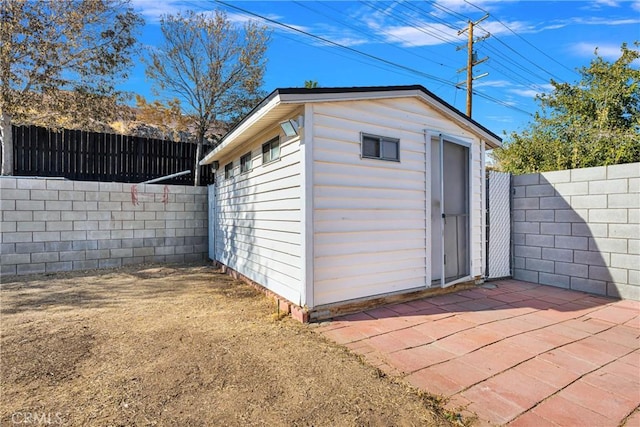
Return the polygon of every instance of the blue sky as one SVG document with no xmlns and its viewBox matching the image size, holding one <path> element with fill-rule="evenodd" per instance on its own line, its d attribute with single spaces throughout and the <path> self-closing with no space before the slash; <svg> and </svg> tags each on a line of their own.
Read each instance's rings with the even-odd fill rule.
<svg viewBox="0 0 640 427">
<path fill-rule="evenodd" d="M 474 67 L 474 75 L 489 74 L 474 82 L 473 118 L 499 135 L 524 128 L 537 108 L 533 96 L 550 89 L 549 80 L 574 83 L 580 78 L 575 69 L 589 64 L 597 46 L 600 55 L 611 61 L 619 58 L 619 45 L 640 40 L 640 0 L 628 1 L 605 0 L 587 1 L 524 1 L 446 0 L 437 2 L 413 1 L 335 1 L 327 2 L 305 1 L 231 1 L 227 3 L 274 21 L 265 23 L 273 29 L 264 87 L 267 92 L 279 87 L 301 87 L 306 80 L 316 80 L 322 87 L 420 84 L 460 110 L 465 111 L 466 90 L 455 85 L 465 80 L 465 73 L 457 71 L 466 66 L 466 49 L 455 49 L 466 44 L 466 34 L 458 35 L 457 30 L 489 13 L 489 17 L 475 27 L 475 36 L 491 35 L 475 45 L 478 60 L 488 56 L 487 61 Z M 230 19 L 240 24 L 248 19 L 260 19 L 239 10 L 214 1 L 196 0 L 133 0 L 134 6 L 147 20 L 140 39 L 144 45 L 152 46 L 162 40 L 158 22 L 161 15 L 189 9 L 202 13 L 218 8 L 226 11 Z M 151 83 L 144 78 L 144 66 L 138 65 L 130 79 L 122 88 L 136 92 L 152 99 Z M 337 46 L 273 23 L 277 22 L 343 46 Z"/>
</svg>

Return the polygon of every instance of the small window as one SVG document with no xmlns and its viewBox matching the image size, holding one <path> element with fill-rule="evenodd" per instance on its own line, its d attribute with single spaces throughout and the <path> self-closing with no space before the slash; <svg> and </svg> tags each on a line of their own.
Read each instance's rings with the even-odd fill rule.
<svg viewBox="0 0 640 427">
<path fill-rule="evenodd" d="M 399 161 L 399 139 L 390 138 L 366 134 L 362 134 L 362 158 L 372 158 L 393 161 Z"/>
<path fill-rule="evenodd" d="M 229 179 L 233 177 L 233 162 L 231 162 L 225 165 L 225 179 Z"/>
<path fill-rule="evenodd" d="M 252 159 L 251 152 L 249 152 L 241 157 L 240 160 L 240 172 L 243 173 L 248 172 L 251 170 L 252 164 Z"/>
<path fill-rule="evenodd" d="M 263 160 L 263 164 L 276 160 L 280 157 L 280 150 L 279 137 L 276 137 L 271 140 L 264 144 L 263 144 L 262 148 Z"/>
</svg>

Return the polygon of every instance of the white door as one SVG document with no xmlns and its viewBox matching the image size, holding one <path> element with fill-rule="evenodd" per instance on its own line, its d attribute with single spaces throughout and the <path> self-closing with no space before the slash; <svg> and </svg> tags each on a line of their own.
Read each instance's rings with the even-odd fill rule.
<svg viewBox="0 0 640 427">
<path fill-rule="evenodd" d="M 215 184 L 208 185 L 208 245 L 209 259 L 215 260 L 215 237 L 216 211 L 215 207 L 216 203 L 215 196 Z"/>
<path fill-rule="evenodd" d="M 450 286 L 470 276 L 470 227 L 469 200 L 470 150 L 469 145 L 441 135 L 438 140 L 432 140 L 432 281 L 438 281 L 442 287 Z"/>
</svg>

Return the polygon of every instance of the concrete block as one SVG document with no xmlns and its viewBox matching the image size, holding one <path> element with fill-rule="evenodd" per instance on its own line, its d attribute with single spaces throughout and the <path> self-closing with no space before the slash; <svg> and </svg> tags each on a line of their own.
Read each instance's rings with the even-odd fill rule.
<svg viewBox="0 0 640 427">
<path fill-rule="evenodd" d="M 534 246 L 547 247 L 554 248 L 554 237 L 555 236 L 550 235 L 526 234 L 526 246 Z"/>
<path fill-rule="evenodd" d="M 573 250 L 569 249 L 542 248 L 542 259 L 554 261 L 567 262 L 573 262 Z"/>
<path fill-rule="evenodd" d="M 170 203 L 165 206 L 165 210 L 168 211 L 174 211 L 176 212 L 185 211 L 185 204 L 183 203 Z"/>
<path fill-rule="evenodd" d="M 198 245 L 194 245 L 194 252 L 198 253 L 207 254 L 208 254 L 208 245 L 206 244 L 202 244 Z"/>
<path fill-rule="evenodd" d="M 0 198 L 7 200 L 30 200 L 30 192 L 27 190 L 7 189 L 3 189 L 0 193 Z M 4 179 L 0 179 L 0 182 L 6 181 Z"/>
<path fill-rule="evenodd" d="M 528 211 L 522 210 L 515 210 L 517 211 L 513 211 L 511 215 L 511 218 L 513 222 L 524 222 L 525 220 L 525 213 Z"/>
<path fill-rule="evenodd" d="M 98 202 L 90 201 L 83 201 L 85 202 L 78 201 L 74 201 L 72 202 L 73 206 L 73 210 L 76 211 L 84 211 L 82 210 L 90 211 L 94 211 L 98 210 Z"/>
<path fill-rule="evenodd" d="M 629 239 L 628 242 L 628 246 L 627 253 L 630 254 L 636 254 L 636 255 L 640 254 L 640 240 L 636 239 Z"/>
<path fill-rule="evenodd" d="M 113 218 L 112 212 L 106 211 L 88 211 L 90 212 L 86 212 L 86 220 L 93 221 L 104 221 L 109 220 Z"/>
<path fill-rule="evenodd" d="M 610 194 L 607 196 L 608 200 L 607 208 L 621 208 L 640 209 L 640 193 L 628 193 L 624 194 Z"/>
<path fill-rule="evenodd" d="M 61 219 L 64 221 L 85 221 L 89 218 L 86 211 L 64 211 L 66 212 L 61 212 Z"/>
<path fill-rule="evenodd" d="M 581 264 L 593 265 L 598 266 L 605 266 L 609 265 L 610 259 L 610 254 L 607 252 L 583 251 L 577 250 L 574 253 L 574 263 Z"/>
<path fill-rule="evenodd" d="M 199 262 L 203 261 L 207 259 L 206 253 L 204 252 L 198 252 L 200 253 L 186 254 L 184 255 L 185 261 L 186 262 Z"/>
<path fill-rule="evenodd" d="M 571 182 L 569 183 L 564 183 L 556 184 L 554 187 L 556 191 L 556 195 L 561 196 L 566 199 L 570 196 L 579 195 L 589 195 L 589 187 L 588 182 Z"/>
<path fill-rule="evenodd" d="M 133 249 L 129 248 L 122 248 L 118 249 L 111 249 L 110 252 L 110 256 L 113 258 L 121 258 L 132 257 L 133 255 Z"/>
<path fill-rule="evenodd" d="M 195 211 L 195 219 L 199 219 L 206 220 L 208 219 L 208 214 L 206 210 L 201 210 L 203 211 Z"/>
<path fill-rule="evenodd" d="M 15 200 L 12 200 L 0 199 L 0 212 L 11 211 L 15 210 L 15 206 L 16 206 Z"/>
<path fill-rule="evenodd" d="M 616 165 L 612 165 L 607 167 L 607 179 L 626 178 L 632 178 L 640 176 L 640 163 L 632 163 Z"/>
<path fill-rule="evenodd" d="M 185 238 L 183 237 L 168 237 L 164 239 L 164 246 L 175 246 L 184 245 L 185 243 Z"/>
<path fill-rule="evenodd" d="M 122 202 L 91 202 L 93 203 L 97 203 L 97 209 L 101 211 L 121 211 L 122 209 Z"/>
<path fill-rule="evenodd" d="M 176 237 L 176 229 L 155 229 L 155 235 L 153 236 L 144 236 L 147 237 Z"/>
<path fill-rule="evenodd" d="M 41 179 L 23 178 L 17 178 L 17 188 L 20 189 L 30 189 L 28 190 L 34 189 L 38 190 L 38 189 L 42 190 L 46 189 L 46 180 Z"/>
<path fill-rule="evenodd" d="M 46 222 L 45 224 L 45 222 L 35 221 L 37 222 L 32 221 L 28 221 L 26 222 L 17 222 L 16 225 L 16 231 L 20 232 L 33 231 L 45 231 Z"/>
<path fill-rule="evenodd" d="M 12 275 L 16 275 L 17 273 L 16 265 L 14 264 L 10 264 L 12 265 L 0 265 L 0 276 L 4 277 Z M 0 179 L 0 183 L 5 180 L 4 179 Z"/>
<path fill-rule="evenodd" d="M 18 231 L 18 228 L 17 224 L 19 224 L 15 221 L 4 221 L 0 222 L 0 232 L 3 233 L 14 232 Z M 22 231 L 30 231 L 28 230 L 19 230 Z"/>
<path fill-rule="evenodd" d="M 85 260 L 87 255 L 85 251 L 63 251 L 61 252 L 60 253 L 60 261 L 81 261 Z"/>
<path fill-rule="evenodd" d="M 29 243 L 33 242 L 33 232 L 3 232 L 1 236 L 2 240 L 2 243 Z"/>
<path fill-rule="evenodd" d="M 538 272 L 526 270 L 521 270 L 518 269 L 514 270 L 514 277 L 516 280 L 520 280 L 534 283 L 538 283 Z"/>
<path fill-rule="evenodd" d="M 79 191 L 99 191 L 99 183 L 97 182 L 77 181 L 74 181 L 74 190 Z"/>
<path fill-rule="evenodd" d="M 27 264 L 32 262 L 30 254 L 8 254 L 2 253 L 0 256 L 0 264 L 4 265 L 19 264 Z"/>
<path fill-rule="evenodd" d="M 16 189 L 17 187 L 17 182 L 16 184 L 17 179 L 15 177 L 5 176 L 0 176 L 0 189 L 12 189 Z"/>
<path fill-rule="evenodd" d="M 155 220 L 147 220 L 149 221 L 145 221 L 145 229 L 165 228 L 165 221 Z"/>
<path fill-rule="evenodd" d="M 19 221 L 33 221 L 33 212 L 29 211 L 6 211 L 2 213 L 3 221 L 9 222 L 12 221 L 16 222 Z"/>
<path fill-rule="evenodd" d="M 99 262 L 99 268 L 117 268 L 122 266 L 122 259 L 118 258 L 114 259 L 112 258 L 110 259 L 100 259 Z"/>
<path fill-rule="evenodd" d="M 568 222 L 586 222 L 588 215 L 588 211 L 584 210 L 576 211 L 572 209 L 566 210 L 555 210 L 555 223 Z"/>
<path fill-rule="evenodd" d="M 98 230 L 88 230 L 87 233 L 87 239 L 90 240 L 101 240 L 110 239 L 111 237 L 111 233 L 110 231 Z"/>
<path fill-rule="evenodd" d="M 571 170 L 561 170 L 557 171 L 544 172 L 540 174 L 540 183 L 547 183 L 554 184 L 567 182 L 571 182 Z"/>
<path fill-rule="evenodd" d="M 553 261 L 537 259 L 527 258 L 525 264 L 525 269 L 534 271 L 550 273 L 554 273 L 555 269 L 554 268 L 554 263 Z"/>
<path fill-rule="evenodd" d="M 566 236 L 555 236 L 555 248 L 565 249 L 569 249 L 588 250 L 588 238 L 584 237 Z"/>
<path fill-rule="evenodd" d="M 126 192 L 109 192 L 109 201 L 116 202 L 125 202 L 132 203 L 132 196 L 130 191 Z"/>
<path fill-rule="evenodd" d="M 122 247 L 122 241 L 119 239 L 110 239 L 106 240 L 99 240 L 98 243 L 98 249 L 117 249 Z"/>
<path fill-rule="evenodd" d="M 46 231 L 72 231 L 73 229 L 73 222 L 71 221 L 50 221 L 46 223 Z"/>
<path fill-rule="evenodd" d="M 207 206 L 206 202 L 204 203 L 185 204 L 185 211 L 192 211 L 194 212 L 201 211 L 206 213 Z"/>
<path fill-rule="evenodd" d="M 628 181 L 628 188 L 630 193 L 636 193 L 640 192 L 640 178 L 629 178 Z"/>
<path fill-rule="evenodd" d="M 571 277 L 571 283 L 570 287 L 572 290 L 576 290 L 599 295 L 606 295 L 607 289 L 606 282 L 585 278 Z"/>
<path fill-rule="evenodd" d="M 526 221 L 533 222 L 554 222 L 555 211 L 553 210 L 526 210 Z"/>
<path fill-rule="evenodd" d="M 124 248 L 129 248 L 144 247 L 144 240 L 141 238 L 134 238 L 132 239 L 123 239 L 121 243 L 121 247 Z"/>
<path fill-rule="evenodd" d="M 80 191 L 59 191 L 59 193 L 58 200 L 65 201 L 85 201 L 85 193 Z"/>
<path fill-rule="evenodd" d="M 594 237 L 604 237 L 608 236 L 608 224 L 598 224 L 576 223 L 571 223 L 571 235 L 575 236 Z"/>
<path fill-rule="evenodd" d="M 111 235 L 111 239 L 129 239 L 134 238 L 134 234 L 133 230 L 114 230 L 110 231 Z"/>
<path fill-rule="evenodd" d="M 525 262 L 526 258 L 518 257 L 514 257 L 513 260 L 513 268 L 516 269 L 524 269 L 525 267 Z"/>
<path fill-rule="evenodd" d="M 538 283 L 567 289 L 570 287 L 570 277 L 562 275 L 540 272 L 539 275 L 539 279 Z"/>
<path fill-rule="evenodd" d="M 195 203 L 195 195 L 191 194 L 178 194 L 176 195 L 175 196 L 175 202 L 180 203 Z"/>
<path fill-rule="evenodd" d="M 59 252 L 41 252 L 39 253 L 33 253 L 31 254 L 31 258 L 32 262 L 37 263 L 59 262 L 60 258 Z"/>
<path fill-rule="evenodd" d="M 607 173 L 607 169 L 604 165 L 600 167 L 596 167 L 576 169 L 571 169 L 571 181 L 575 182 L 580 181 L 585 181 L 602 180 L 606 179 Z"/>
<path fill-rule="evenodd" d="M 97 269 L 99 266 L 98 260 L 82 260 L 78 261 L 73 261 L 73 269 L 76 270 L 86 270 Z"/>
<path fill-rule="evenodd" d="M 155 213 L 155 219 L 160 220 L 173 220 L 178 219 L 178 215 L 181 214 L 185 214 L 185 212 L 168 212 L 165 211 L 161 212 L 157 212 Z M 150 219 L 154 219 L 154 218 L 150 218 Z"/>
<path fill-rule="evenodd" d="M 196 234 L 195 230 L 193 229 L 176 229 L 176 237 L 182 237 L 195 236 Z"/>
<path fill-rule="evenodd" d="M 166 261 L 166 257 L 164 256 L 158 255 L 154 255 L 152 256 L 146 256 L 144 257 L 145 263 L 163 263 Z"/>
<path fill-rule="evenodd" d="M 555 196 L 556 194 L 554 188 L 549 184 L 542 184 L 540 185 L 532 185 L 526 186 L 526 194 L 525 192 L 526 197 L 538 197 Z"/>
<path fill-rule="evenodd" d="M 603 281 L 608 282 L 627 283 L 627 279 L 628 277 L 627 273 L 628 269 L 622 269 L 610 267 L 600 266 L 589 266 L 589 278 L 591 279 Z"/>
<path fill-rule="evenodd" d="M 50 242 L 45 242 L 45 251 L 48 252 L 54 252 L 71 251 L 72 249 L 72 243 L 74 242 L 68 241 L 62 241 L 64 242 L 56 241 L 52 241 Z"/>
<path fill-rule="evenodd" d="M 34 220 L 35 219 L 39 221 L 60 221 L 61 219 L 61 213 L 63 212 L 57 211 L 38 211 L 40 212 L 35 212 Z"/>
<path fill-rule="evenodd" d="M 571 208 L 575 209 L 582 208 L 580 209 L 603 208 L 607 208 L 607 196 L 603 194 L 598 195 L 572 196 L 570 198 L 570 204 Z"/>
<path fill-rule="evenodd" d="M 526 234 L 530 233 L 537 234 L 540 232 L 540 224 L 537 222 L 517 222 L 513 224 L 513 233 L 522 233 Z"/>
<path fill-rule="evenodd" d="M 187 210 L 184 212 L 176 212 L 176 219 L 181 220 L 179 219 L 190 220 L 196 220 L 195 211 L 191 210 Z"/>
<path fill-rule="evenodd" d="M 26 274 L 34 274 L 45 273 L 46 269 L 46 263 L 31 263 L 29 264 L 23 264 L 17 265 L 17 275 Z"/>
<path fill-rule="evenodd" d="M 627 213 L 627 209 L 590 209 L 588 215 L 588 222 L 605 223 L 627 223 L 628 218 Z"/>
<path fill-rule="evenodd" d="M 85 240 L 83 241 L 73 241 L 72 243 L 72 247 L 74 251 L 93 250 L 98 249 L 98 241 L 96 240 Z"/>
<path fill-rule="evenodd" d="M 45 202 L 40 200 L 36 201 L 32 200 L 16 200 L 16 211 L 40 211 L 45 209 Z"/>
<path fill-rule="evenodd" d="M 589 238 L 589 250 L 597 252 L 608 252 L 627 253 L 627 239 L 603 238 Z"/>
<path fill-rule="evenodd" d="M 589 277 L 588 265 L 572 263 L 555 262 L 555 273 L 558 274 L 574 277 L 578 277 L 587 278 Z"/>
<path fill-rule="evenodd" d="M 102 249 L 100 250 L 89 250 L 85 251 L 85 254 L 86 260 L 94 260 L 105 259 L 109 258 L 110 254 L 110 253 L 109 249 Z"/>
<path fill-rule="evenodd" d="M 128 221 L 121 221 L 122 227 L 120 228 L 127 230 L 136 230 L 143 229 L 144 227 L 144 221 L 137 221 L 132 220 Z"/>
<path fill-rule="evenodd" d="M 78 231 L 84 230 L 85 231 L 94 230 L 98 230 L 99 228 L 99 222 L 97 221 L 73 221 L 73 230 Z"/>
<path fill-rule="evenodd" d="M 98 222 L 100 231 L 101 230 L 120 230 L 123 228 L 122 225 L 122 221 L 111 220 L 107 220 L 105 221 L 100 221 Z"/>
<path fill-rule="evenodd" d="M 541 197 L 539 203 L 541 209 L 569 209 L 570 207 L 568 200 L 560 196 L 555 196 L 551 197 Z"/>
<path fill-rule="evenodd" d="M 619 298 L 623 299 L 636 300 L 636 301 L 640 300 L 640 286 L 636 286 L 627 284 L 609 283 L 607 285 L 607 295 L 611 297 Z"/>
<path fill-rule="evenodd" d="M 534 247 L 515 245 L 514 248 L 514 256 L 528 258 L 534 258 L 541 259 L 541 247 Z M 186 240 L 185 240 L 185 244 L 195 244 Z"/>
<path fill-rule="evenodd" d="M 158 229 L 159 230 L 151 229 L 137 229 L 133 230 L 133 237 L 137 239 L 143 239 L 147 238 L 162 237 L 156 233 L 161 232 L 168 231 L 170 230 Z M 173 230 L 173 234 L 175 235 L 175 230 Z"/>
<path fill-rule="evenodd" d="M 175 253 L 178 254 L 187 254 L 194 253 L 194 246 L 192 245 L 184 245 L 182 246 L 176 246 L 175 249 Z M 519 260 L 525 260 L 522 258 L 515 258 Z"/>
<path fill-rule="evenodd" d="M 126 265 L 131 265 L 140 264 L 144 263 L 144 257 L 132 257 L 130 258 L 123 258 L 122 261 L 123 266 Z"/>
<path fill-rule="evenodd" d="M 155 254 L 158 255 L 171 255 L 175 254 L 175 247 L 171 246 L 160 246 L 155 248 Z"/>
<path fill-rule="evenodd" d="M 139 212 L 135 212 L 134 218 L 136 221 L 149 220 L 155 220 L 156 218 L 156 213 L 154 212 L 141 211 Z"/>
<path fill-rule="evenodd" d="M 115 220 L 124 221 L 132 221 L 136 218 L 134 217 L 135 213 L 132 211 L 115 211 L 111 213 L 111 219 Z M 155 218 L 151 218 L 149 219 L 153 219 Z"/>
<path fill-rule="evenodd" d="M 185 220 L 166 220 L 165 223 L 164 227 L 169 228 L 185 228 Z"/>
<path fill-rule="evenodd" d="M 165 206 L 163 203 L 159 202 L 144 202 L 143 207 L 144 211 L 151 212 L 156 212 L 163 211 L 165 210 Z"/>
<path fill-rule="evenodd" d="M 0 243 L 0 254 L 12 254 L 17 253 L 16 248 L 16 244 L 14 243 Z"/>
<path fill-rule="evenodd" d="M 110 196 L 109 198 L 110 193 L 106 192 L 86 192 L 85 195 L 85 200 L 87 201 L 106 202 L 110 201 Z"/>
<path fill-rule="evenodd" d="M 174 255 L 167 255 L 165 259 L 165 262 L 170 263 L 184 263 L 185 261 L 185 259 L 184 254 L 176 254 Z"/>
<path fill-rule="evenodd" d="M 207 229 L 208 225 L 204 220 L 186 220 L 185 223 L 185 228 L 195 228 L 193 229 L 199 228 L 203 228 Z"/>
<path fill-rule="evenodd" d="M 155 249 L 154 247 L 135 247 L 137 248 L 133 248 L 133 253 L 134 257 L 145 257 L 154 255 Z"/>
<path fill-rule="evenodd" d="M 627 271 L 628 275 L 628 284 L 636 286 L 640 286 L 640 270 L 629 270 Z"/>
<path fill-rule="evenodd" d="M 164 244 L 164 239 L 162 238 L 144 238 L 144 246 L 147 247 L 158 247 Z"/>
<path fill-rule="evenodd" d="M 68 180 L 64 179 L 60 180 L 61 179 L 47 179 L 45 184 L 46 190 L 64 190 L 66 191 L 73 190 L 73 181 Z"/>
<path fill-rule="evenodd" d="M 104 192 L 123 192 L 123 184 L 121 183 L 117 183 L 113 182 L 112 183 L 100 182 L 99 185 L 99 191 Z M 129 187 L 125 190 L 129 191 Z M 128 186 L 128 184 L 124 184 L 126 186 Z"/>
<path fill-rule="evenodd" d="M 73 208 L 72 201 L 46 201 L 45 203 L 46 211 L 69 211 L 73 210 Z"/>
<path fill-rule="evenodd" d="M 614 238 L 637 238 L 640 234 L 640 225 L 636 224 L 608 224 L 609 233 L 609 237 Z"/>
<path fill-rule="evenodd" d="M 515 186 L 517 187 L 512 187 L 511 195 L 512 199 L 518 198 L 522 198 L 526 197 L 526 186 Z M 195 203 L 195 199 L 194 202 L 192 203 Z"/>
<path fill-rule="evenodd" d="M 67 231 L 63 233 L 62 234 L 62 238 L 63 236 L 66 240 L 77 241 L 83 241 L 87 240 L 87 231 L 81 230 L 79 231 Z"/>
<path fill-rule="evenodd" d="M 589 193 L 592 195 L 604 194 L 621 193 L 627 193 L 628 189 L 628 179 L 617 179 L 613 180 L 605 180 L 589 181 Z"/>
<path fill-rule="evenodd" d="M 15 243 L 15 252 L 20 253 L 29 254 L 35 252 L 45 252 L 45 243 L 40 242 L 38 243 Z"/>
<path fill-rule="evenodd" d="M 610 264 L 612 267 L 629 269 L 632 270 L 640 270 L 640 256 L 633 254 L 625 254 L 611 253 L 611 260 Z"/>
</svg>

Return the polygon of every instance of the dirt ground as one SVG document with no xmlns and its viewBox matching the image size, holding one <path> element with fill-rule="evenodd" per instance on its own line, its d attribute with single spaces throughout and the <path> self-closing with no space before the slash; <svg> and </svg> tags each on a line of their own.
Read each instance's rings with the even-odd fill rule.
<svg viewBox="0 0 640 427">
<path fill-rule="evenodd" d="M 450 425 L 451 416 L 440 410 L 439 402 L 383 375 L 343 348 L 327 341 L 309 327 L 287 318 L 278 320 L 273 303 L 257 291 L 207 266 L 168 267 L 147 265 L 122 269 L 3 278 L 0 295 L 1 347 L 1 425 L 66 425 L 81 426 L 178 425 L 185 426 L 278 425 L 331 426 L 364 425 L 387 426 Z"/>
</svg>

